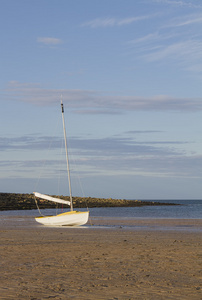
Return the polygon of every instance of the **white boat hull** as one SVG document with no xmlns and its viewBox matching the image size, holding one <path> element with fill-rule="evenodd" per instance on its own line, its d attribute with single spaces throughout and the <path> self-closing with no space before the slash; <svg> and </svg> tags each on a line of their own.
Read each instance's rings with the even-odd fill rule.
<svg viewBox="0 0 202 300">
<path fill-rule="evenodd" d="M 43 224 L 43 225 L 62 226 L 77 226 L 86 224 L 88 220 L 89 214 L 89 212 L 88 211 L 84 212 L 75 211 L 72 211 L 64 213 L 54 216 L 48 216 L 36 217 L 35 220 L 39 223 Z"/>
</svg>

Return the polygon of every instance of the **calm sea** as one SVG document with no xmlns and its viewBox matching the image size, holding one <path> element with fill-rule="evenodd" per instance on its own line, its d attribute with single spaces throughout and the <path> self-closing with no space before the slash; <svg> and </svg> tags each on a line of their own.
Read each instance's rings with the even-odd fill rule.
<svg viewBox="0 0 202 300">
<path fill-rule="evenodd" d="M 112 208 L 96 208 L 90 209 L 91 215 L 96 217 L 103 216 L 110 217 L 110 216 L 122 218 L 164 218 L 187 219 L 202 219 L 202 200 L 166 200 L 159 201 L 159 200 L 155 202 L 162 202 L 179 204 L 181 205 L 167 206 L 152 206 L 134 207 Z"/>
<path fill-rule="evenodd" d="M 202 219 L 202 200 L 159 200 L 156 202 L 165 202 L 170 203 L 181 204 L 174 206 L 148 206 L 138 207 L 106 208 L 89 208 L 91 217 L 106 217 L 126 218 L 152 218 L 159 219 L 166 218 L 173 219 L 171 218 L 178 219 Z M 29 210 L 27 211 L 0 211 L 0 216 L 38 216 L 38 210 Z M 51 214 L 56 210 L 45 210 L 44 213 Z"/>
</svg>

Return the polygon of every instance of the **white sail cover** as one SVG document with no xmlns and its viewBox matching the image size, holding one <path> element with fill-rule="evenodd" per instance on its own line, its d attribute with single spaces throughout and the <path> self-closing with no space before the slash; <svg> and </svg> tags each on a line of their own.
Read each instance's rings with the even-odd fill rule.
<svg viewBox="0 0 202 300">
<path fill-rule="evenodd" d="M 54 202 L 59 203 L 70 205 L 70 201 L 64 200 L 59 198 L 55 198 L 44 194 L 41 194 L 37 192 L 33 192 L 33 193 L 35 196 L 36 197 L 50 201 Z"/>
</svg>

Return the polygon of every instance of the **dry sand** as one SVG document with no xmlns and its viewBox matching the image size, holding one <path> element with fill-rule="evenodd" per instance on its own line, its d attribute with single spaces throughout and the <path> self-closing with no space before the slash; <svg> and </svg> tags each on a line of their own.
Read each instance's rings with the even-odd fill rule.
<svg viewBox="0 0 202 300">
<path fill-rule="evenodd" d="M 74 299 L 78 300 L 121 299 L 181 299 L 197 300 L 202 299 L 202 267 L 201 254 L 202 231 L 198 230 L 202 228 L 202 220 L 124 220 L 121 225 L 114 219 L 110 220 L 94 219 L 93 224 L 114 225 L 110 227 L 94 226 L 90 228 L 54 228 L 37 225 L 33 219 L 14 217 L 5 219 L 1 217 L 0 224 L 0 231 L 1 243 L 0 248 L 1 264 L 0 299 Z"/>
</svg>

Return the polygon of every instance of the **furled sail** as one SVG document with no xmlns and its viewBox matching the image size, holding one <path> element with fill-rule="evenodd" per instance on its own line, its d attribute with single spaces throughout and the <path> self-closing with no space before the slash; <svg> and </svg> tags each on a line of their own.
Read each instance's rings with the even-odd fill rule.
<svg viewBox="0 0 202 300">
<path fill-rule="evenodd" d="M 33 192 L 33 193 L 35 196 L 36 197 L 50 201 L 54 202 L 59 203 L 70 205 L 70 201 L 64 200 L 59 198 L 55 198 L 47 195 L 41 194 L 37 192 Z"/>
</svg>

